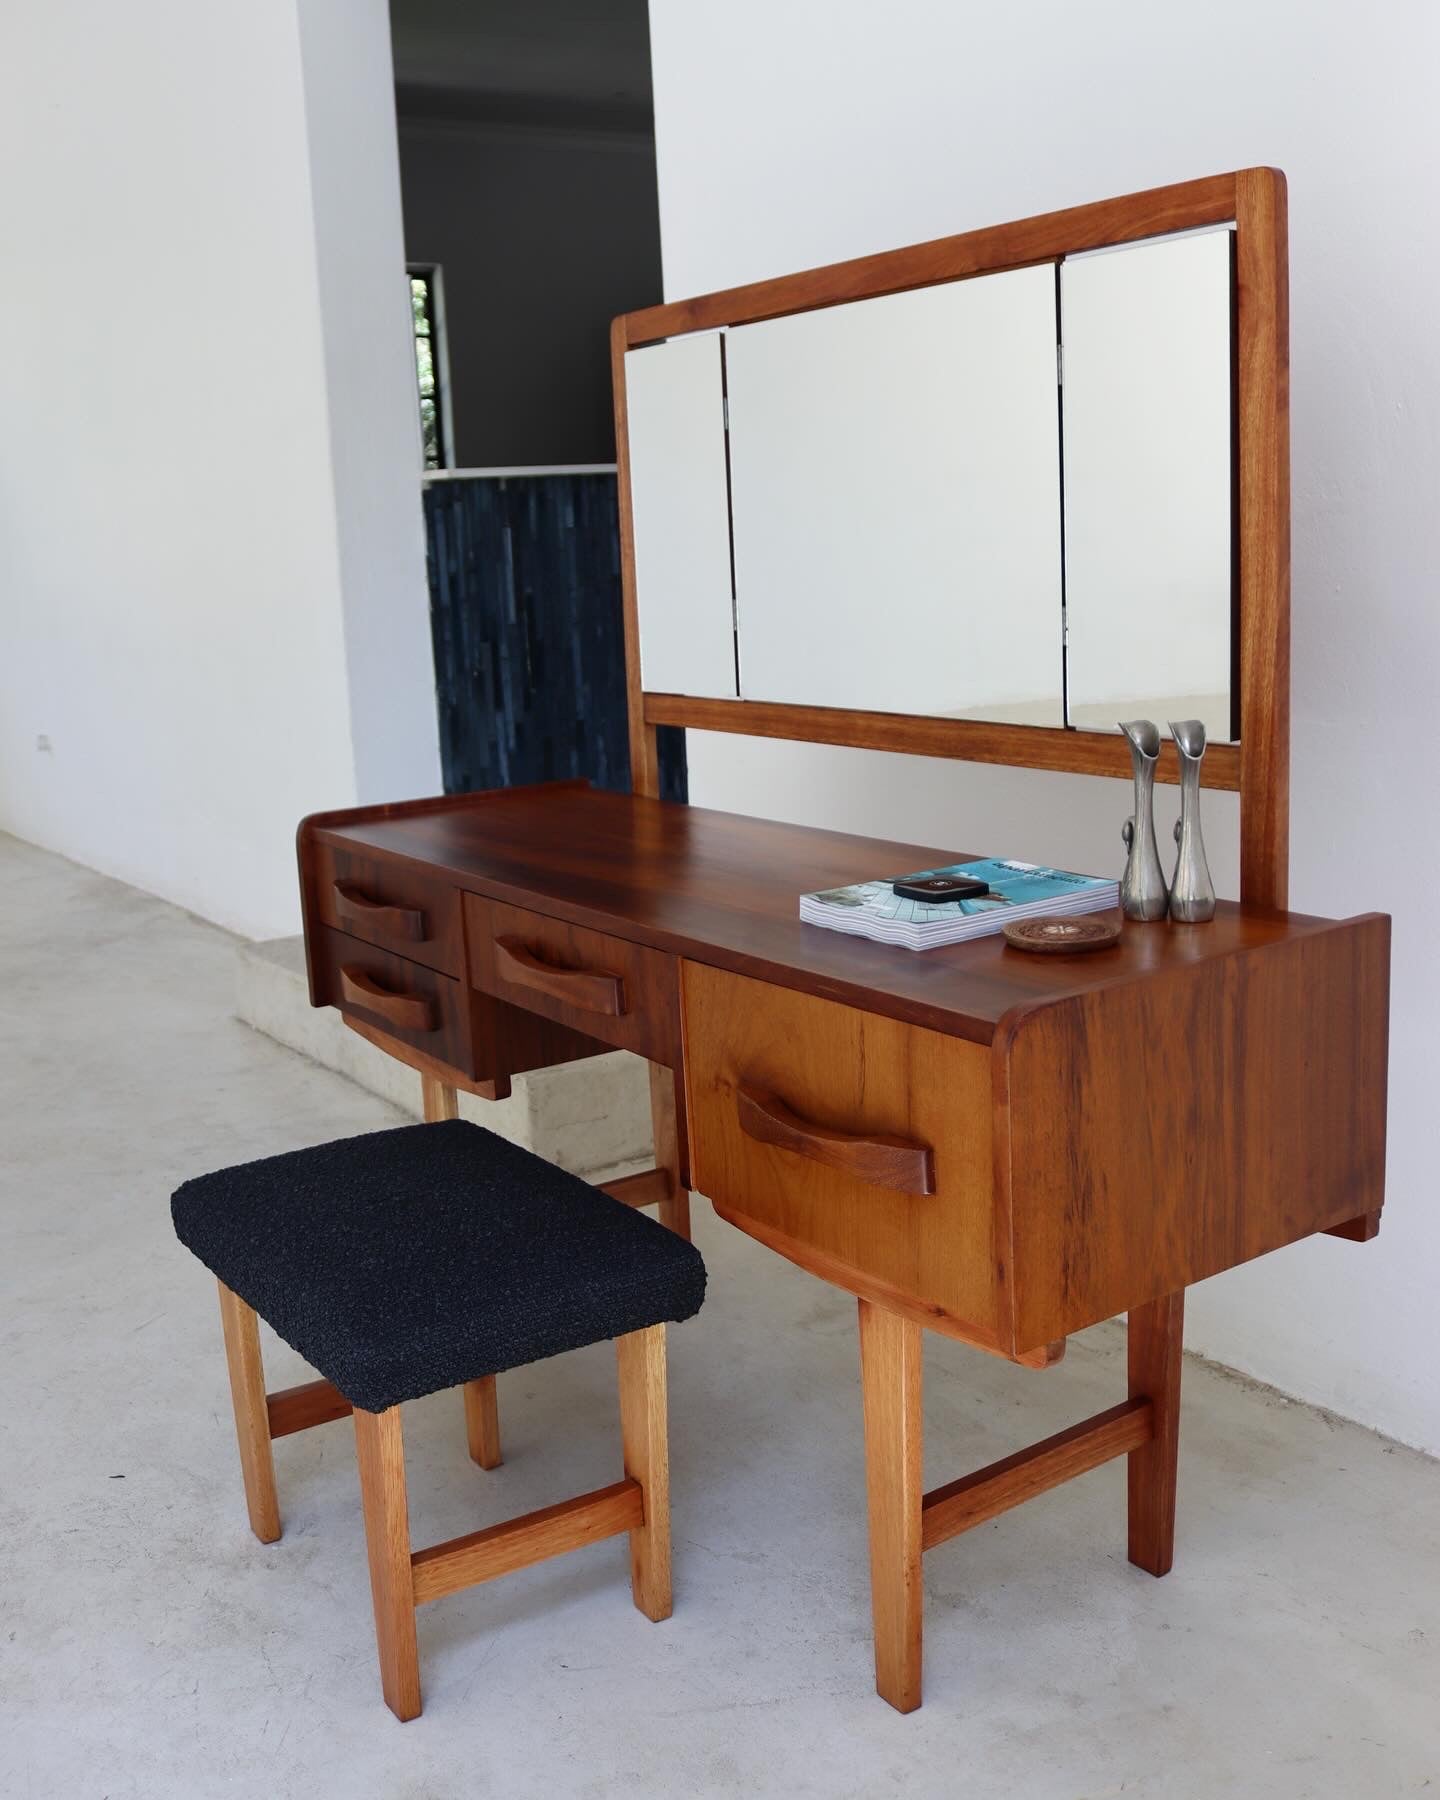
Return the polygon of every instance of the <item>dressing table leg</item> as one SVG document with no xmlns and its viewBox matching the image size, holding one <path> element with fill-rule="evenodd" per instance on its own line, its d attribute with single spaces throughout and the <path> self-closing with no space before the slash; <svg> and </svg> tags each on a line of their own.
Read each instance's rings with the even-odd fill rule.
<svg viewBox="0 0 1440 1800">
<path fill-rule="evenodd" d="M 675 1088 L 676 1072 L 657 1064 L 649 1064 L 649 1073 L 655 1166 L 666 1170 L 670 1178 L 671 1197 L 660 1202 L 658 1212 L 661 1223 L 687 1240 L 691 1238 L 690 1197 L 680 1154 L 678 1121 Z"/>
<path fill-rule="evenodd" d="M 1128 1316 L 1129 1397 L 1149 1397 L 1153 1407 L 1154 1434 L 1149 1442 L 1128 1455 L 1129 1561 L 1159 1577 L 1173 1566 L 1184 1299 L 1183 1289 L 1131 1311 Z"/>
<path fill-rule="evenodd" d="M 463 1392 L 469 1454 L 479 1467 L 489 1470 L 499 1467 L 502 1461 L 495 1376 L 485 1376 L 465 1384 Z M 458 1092 L 456 1087 L 428 1074 L 421 1074 L 423 1115 L 426 1122 L 441 1122 L 458 1118 Z"/>
<path fill-rule="evenodd" d="M 921 1701 L 923 1601 L 922 1574 L 922 1332 L 918 1324 L 861 1299 L 858 1304 L 867 1479 L 872 1606 L 877 1693 L 902 1713 L 916 1709 Z"/>
<path fill-rule="evenodd" d="M 458 1118 L 458 1092 L 456 1088 L 429 1074 L 421 1074 L 423 1115 L 426 1122 L 440 1122 Z"/>
</svg>

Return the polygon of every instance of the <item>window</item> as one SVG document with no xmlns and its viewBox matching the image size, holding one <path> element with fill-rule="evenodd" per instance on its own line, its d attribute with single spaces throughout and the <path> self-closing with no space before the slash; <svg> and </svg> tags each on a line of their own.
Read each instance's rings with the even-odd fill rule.
<svg viewBox="0 0 1440 1800">
<path fill-rule="evenodd" d="M 446 426 L 447 398 L 444 388 L 446 372 L 440 301 L 440 271 L 436 266 L 410 266 L 408 272 L 412 312 L 424 468 L 439 469 L 449 466 L 450 458 Z"/>
</svg>

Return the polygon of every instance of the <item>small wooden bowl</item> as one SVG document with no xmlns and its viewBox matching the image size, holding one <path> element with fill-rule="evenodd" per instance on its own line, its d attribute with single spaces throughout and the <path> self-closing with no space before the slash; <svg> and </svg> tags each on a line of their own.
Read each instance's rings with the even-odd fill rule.
<svg viewBox="0 0 1440 1800">
<path fill-rule="evenodd" d="M 1019 950 L 1040 954 L 1075 954 L 1113 947 L 1119 942 L 1122 922 L 1118 913 L 1075 917 L 1035 917 L 1007 922 L 1003 927 L 1003 935 L 1009 945 Z"/>
</svg>

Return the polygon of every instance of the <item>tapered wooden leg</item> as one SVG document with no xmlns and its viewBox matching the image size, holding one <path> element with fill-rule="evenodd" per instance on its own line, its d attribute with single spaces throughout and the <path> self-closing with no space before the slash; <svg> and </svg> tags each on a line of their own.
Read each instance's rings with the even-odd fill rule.
<svg viewBox="0 0 1440 1800">
<path fill-rule="evenodd" d="M 439 1122 L 458 1118 L 458 1092 L 456 1088 L 431 1075 L 421 1073 L 423 1114 L 426 1122 Z"/>
<path fill-rule="evenodd" d="M 862 1299 L 858 1303 L 867 1477 L 872 1605 L 877 1692 L 901 1713 L 916 1709 L 921 1703 L 923 1606 L 922 1564 L 922 1333 L 919 1325 Z"/>
<path fill-rule="evenodd" d="M 473 1460 L 486 1470 L 497 1468 L 502 1462 L 497 1394 L 493 1377 L 484 1377 L 465 1385 L 464 1400 L 469 1452 Z M 458 1090 L 429 1074 L 421 1074 L 424 1119 L 428 1122 L 439 1122 L 458 1118 Z"/>
<path fill-rule="evenodd" d="M 621 1426 L 625 1474 L 643 1487 L 644 1524 L 630 1531 L 632 1591 L 635 1605 L 654 1622 L 671 1616 L 672 1598 L 665 1326 L 661 1323 L 616 1339 Z"/>
<path fill-rule="evenodd" d="M 661 1223 L 688 1240 L 691 1236 L 690 1199 L 680 1147 L 675 1071 L 652 1063 L 649 1068 L 655 1164 L 669 1173 L 671 1180 L 670 1196 L 659 1203 L 658 1214 Z"/>
<path fill-rule="evenodd" d="M 357 1454 L 383 1694 L 387 1704 L 402 1722 L 420 1715 L 421 1704 L 407 1497 L 400 1408 L 395 1406 L 379 1414 L 354 1409 Z"/>
<path fill-rule="evenodd" d="M 1130 1311 L 1128 1318 L 1129 1397 L 1148 1397 L 1152 1402 L 1155 1434 L 1151 1441 L 1128 1455 L 1128 1560 L 1158 1577 L 1168 1573 L 1173 1563 L 1182 1354 L 1184 1290 Z"/>
<path fill-rule="evenodd" d="M 495 1376 L 485 1376 L 464 1384 L 464 1402 L 469 1450 L 472 1460 L 483 1469 L 492 1470 L 500 1466 L 502 1459 L 499 1428 L 496 1380 Z"/>
<path fill-rule="evenodd" d="M 222 1283 L 217 1284 L 241 1467 L 250 1523 L 256 1537 L 265 1544 L 280 1540 L 281 1530 L 265 1384 L 256 1312 Z"/>
</svg>

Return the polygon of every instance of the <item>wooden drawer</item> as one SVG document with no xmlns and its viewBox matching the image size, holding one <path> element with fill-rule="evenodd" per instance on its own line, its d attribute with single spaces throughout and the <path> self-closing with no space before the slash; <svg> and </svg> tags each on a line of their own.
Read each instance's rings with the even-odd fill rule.
<svg viewBox="0 0 1440 1800">
<path fill-rule="evenodd" d="M 679 1064 L 677 958 L 544 915 L 467 894 L 464 899 L 472 982 L 484 992 L 609 1044 L 627 1049 L 671 1068 Z"/>
<path fill-rule="evenodd" d="M 464 971 L 461 900 L 458 888 L 413 870 L 409 866 L 369 857 L 323 843 L 315 847 L 312 897 L 315 915 L 329 927 L 445 974 L 461 977 Z"/>
<path fill-rule="evenodd" d="M 318 1005 L 336 1005 L 342 1012 L 418 1050 L 440 1063 L 469 1074 L 473 1067 L 466 989 L 458 980 L 331 929 L 322 926 L 313 933 L 312 962 Z"/>
<path fill-rule="evenodd" d="M 1004 1282 L 1008 1248 L 999 1242 L 992 1188 L 990 1056 L 982 1046 L 687 961 L 681 968 L 693 1184 L 733 1223 L 826 1278 L 881 1302 L 904 1300 L 939 1328 L 989 1347 L 1009 1349 Z"/>
</svg>

